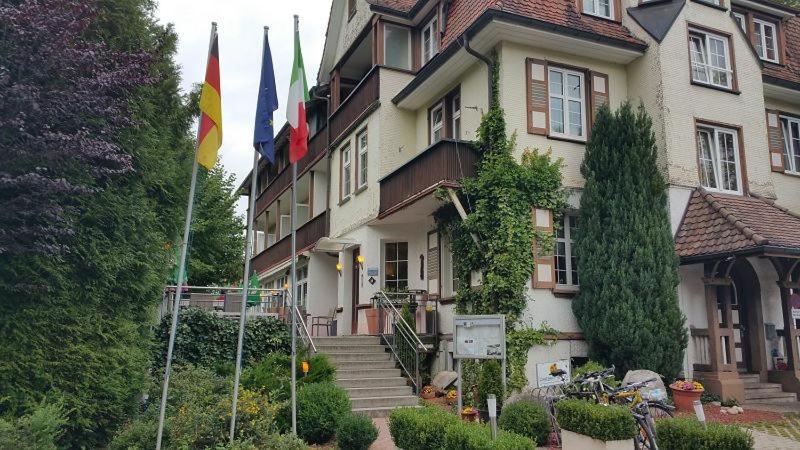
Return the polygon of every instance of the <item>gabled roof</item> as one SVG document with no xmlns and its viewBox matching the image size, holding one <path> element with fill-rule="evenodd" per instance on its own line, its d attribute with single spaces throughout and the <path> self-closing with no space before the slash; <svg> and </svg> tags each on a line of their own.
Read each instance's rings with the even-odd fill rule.
<svg viewBox="0 0 800 450">
<path fill-rule="evenodd" d="M 670 0 L 658 2 L 648 2 L 635 7 L 631 7 L 627 9 L 630 16 L 649 34 L 658 42 L 662 42 L 683 8 L 686 2 L 683 0 Z"/>
<path fill-rule="evenodd" d="M 675 238 L 676 252 L 682 260 L 695 260 L 707 256 L 740 253 L 752 253 L 757 250 L 768 248 L 772 251 L 783 252 L 800 255 L 800 216 L 791 212 L 760 196 L 740 196 L 712 193 L 700 188 L 693 193 L 688 204 L 681 224 Z"/>
</svg>

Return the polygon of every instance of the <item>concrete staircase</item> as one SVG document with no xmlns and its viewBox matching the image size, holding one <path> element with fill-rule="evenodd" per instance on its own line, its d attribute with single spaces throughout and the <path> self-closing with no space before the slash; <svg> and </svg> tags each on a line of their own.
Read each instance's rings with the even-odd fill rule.
<svg viewBox="0 0 800 450">
<path fill-rule="evenodd" d="M 745 391 L 745 404 L 752 405 L 761 404 L 794 403 L 798 402 L 797 397 L 794 393 L 788 392 L 783 392 L 780 384 L 774 383 L 761 383 L 758 374 L 739 374 L 740 378 L 744 381 Z"/>
<path fill-rule="evenodd" d="M 353 411 L 373 418 L 386 417 L 395 407 L 418 406 L 419 400 L 398 368 L 388 349 L 380 343 L 380 338 L 372 336 L 343 336 L 339 337 L 314 337 L 318 353 L 326 353 L 336 368 L 337 385 L 347 391 L 351 399 Z"/>
</svg>

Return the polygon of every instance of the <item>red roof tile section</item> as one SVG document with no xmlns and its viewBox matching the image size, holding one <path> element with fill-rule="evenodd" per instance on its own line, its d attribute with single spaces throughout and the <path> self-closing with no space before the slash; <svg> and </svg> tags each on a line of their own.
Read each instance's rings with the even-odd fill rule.
<svg viewBox="0 0 800 450">
<path fill-rule="evenodd" d="M 800 17 L 795 17 L 787 21 L 783 22 L 786 41 L 785 46 L 785 65 L 778 65 L 765 62 L 763 72 L 764 75 L 800 84 Z"/>
<path fill-rule="evenodd" d="M 789 248 L 800 248 L 800 217 L 764 198 L 711 193 L 699 188 L 693 194 L 687 206 L 683 220 L 675 238 L 676 250 L 679 257 L 687 257 L 739 251 L 766 245 Z"/>
<path fill-rule="evenodd" d="M 366 0 L 370 3 L 379 6 L 387 8 L 404 13 L 410 11 L 417 2 L 417 0 Z"/>
</svg>

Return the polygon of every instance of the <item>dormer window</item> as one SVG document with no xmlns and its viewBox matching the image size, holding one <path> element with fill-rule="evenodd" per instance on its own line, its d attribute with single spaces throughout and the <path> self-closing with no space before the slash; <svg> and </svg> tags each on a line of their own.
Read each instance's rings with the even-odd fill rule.
<svg viewBox="0 0 800 450">
<path fill-rule="evenodd" d="M 778 63 L 777 40 L 777 28 L 775 23 L 770 22 L 756 18 L 754 18 L 754 40 L 756 50 L 761 59 L 768 61 Z"/>
<path fill-rule="evenodd" d="M 612 0 L 583 0 L 583 13 L 602 17 L 608 19 L 613 19 L 613 5 Z"/>
<path fill-rule="evenodd" d="M 729 38 L 724 36 L 694 29 L 690 30 L 689 41 L 692 80 L 697 83 L 725 89 L 733 89 L 734 74 L 733 74 L 729 42 Z"/>
<path fill-rule="evenodd" d="M 422 28 L 421 37 L 421 44 L 422 64 L 424 65 L 434 57 L 439 52 L 438 31 L 438 18 L 435 14 L 432 19 Z"/>
</svg>

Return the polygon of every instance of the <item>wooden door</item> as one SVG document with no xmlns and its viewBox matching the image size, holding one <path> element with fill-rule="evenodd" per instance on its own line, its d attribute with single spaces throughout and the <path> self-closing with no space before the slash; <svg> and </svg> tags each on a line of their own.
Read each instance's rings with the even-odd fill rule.
<svg viewBox="0 0 800 450">
<path fill-rule="evenodd" d="M 361 250 L 357 248 L 353 251 L 352 268 L 352 299 L 351 334 L 355 336 L 358 332 L 358 314 L 359 290 L 360 266 L 357 260 Z"/>
</svg>

